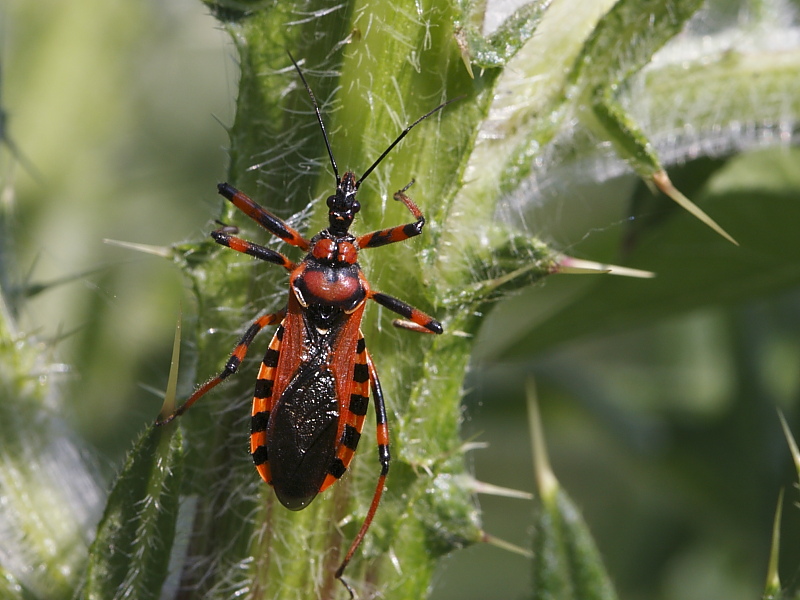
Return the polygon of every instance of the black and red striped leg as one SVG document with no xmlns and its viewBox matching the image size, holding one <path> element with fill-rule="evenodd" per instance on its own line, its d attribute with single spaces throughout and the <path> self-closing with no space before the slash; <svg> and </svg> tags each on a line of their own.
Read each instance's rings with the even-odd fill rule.
<svg viewBox="0 0 800 600">
<path fill-rule="evenodd" d="M 276 251 L 232 235 L 228 231 L 229 227 L 224 227 L 211 232 L 211 236 L 215 242 L 231 249 L 254 257 L 264 261 L 279 265 L 288 270 L 294 269 L 297 265 L 282 254 Z"/>
<path fill-rule="evenodd" d="M 257 334 L 265 327 L 282 321 L 286 314 L 286 309 L 277 312 L 259 317 L 247 330 L 235 347 L 223 369 L 219 374 L 202 385 L 179 407 L 171 414 L 165 418 L 156 420 L 155 425 L 163 425 L 186 412 L 196 401 L 237 371 L 245 357 L 250 345 Z"/>
<path fill-rule="evenodd" d="M 439 322 L 420 310 L 394 297 L 378 292 L 370 291 L 367 297 L 373 300 L 379 304 L 404 317 L 404 319 L 397 319 L 392 322 L 394 326 L 422 333 L 431 333 L 440 334 L 444 332 L 442 326 Z"/>
<path fill-rule="evenodd" d="M 414 222 L 365 234 L 357 238 L 357 244 L 360 249 L 372 248 L 402 241 L 421 234 L 423 228 L 425 224 L 425 219 L 419 207 L 405 193 L 414 182 L 414 179 L 408 185 L 394 194 L 394 199 L 403 203 L 417 220 Z"/>
<path fill-rule="evenodd" d="M 227 183 L 219 183 L 218 188 L 218 193 L 223 196 L 248 216 L 271 233 L 292 245 L 308 251 L 311 243 L 280 218 L 268 211 L 239 190 Z"/>
<path fill-rule="evenodd" d="M 340 580 L 350 595 L 351 599 L 355 597 L 354 591 L 348 583 L 342 577 L 344 571 L 362 542 L 373 520 L 382 496 L 390 465 L 389 436 L 385 403 L 379 378 L 371 356 L 367 350 L 366 357 L 370 382 L 376 414 L 376 435 L 379 461 L 381 465 L 381 469 L 376 488 L 368 511 L 360 530 L 353 540 L 345 557 L 335 574 L 336 578 Z"/>
</svg>

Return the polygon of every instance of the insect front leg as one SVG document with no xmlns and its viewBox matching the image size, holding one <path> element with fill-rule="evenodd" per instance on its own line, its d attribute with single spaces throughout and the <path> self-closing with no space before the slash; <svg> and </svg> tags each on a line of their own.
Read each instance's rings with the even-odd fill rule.
<svg viewBox="0 0 800 600">
<path fill-rule="evenodd" d="M 245 357 L 250 345 L 257 334 L 265 327 L 282 321 L 286 314 L 286 309 L 277 312 L 259 317 L 247 330 L 235 347 L 223 369 L 219 374 L 202 385 L 179 407 L 171 414 L 164 418 L 159 417 L 154 425 L 163 425 L 186 412 L 196 401 L 237 371 Z"/>
<path fill-rule="evenodd" d="M 248 216 L 271 233 L 292 245 L 308 251 L 311 243 L 280 218 L 268 211 L 239 190 L 227 183 L 219 183 L 218 188 L 218 193 L 223 196 Z"/>
<path fill-rule="evenodd" d="M 390 465 L 389 436 L 386 411 L 384 398 L 379 378 L 371 356 L 367 350 L 366 357 L 370 383 L 376 414 L 376 436 L 378 448 L 378 457 L 381 465 L 381 469 L 376 488 L 368 511 L 360 530 L 352 542 L 344 559 L 335 573 L 335 577 L 341 581 L 350 595 L 351 599 L 355 597 L 354 591 L 351 587 L 342 577 L 344 571 L 363 540 L 373 520 L 382 496 Z"/>
<path fill-rule="evenodd" d="M 429 333 L 440 334 L 444 332 L 441 324 L 430 316 L 416 308 L 394 297 L 378 292 L 370 291 L 368 297 L 383 306 L 404 317 L 404 319 L 397 319 L 392 322 L 395 327 L 402 328 L 421 333 Z"/>
<path fill-rule="evenodd" d="M 367 248 L 372 248 L 402 241 L 421 234 L 423 228 L 425 224 L 425 218 L 417 205 L 405 193 L 415 181 L 413 179 L 409 184 L 394 194 L 394 199 L 403 203 L 417 220 L 413 222 L 369 233 L 358 237 L 357 242 L 358 247 L 362 249 Z"/>
</svg>

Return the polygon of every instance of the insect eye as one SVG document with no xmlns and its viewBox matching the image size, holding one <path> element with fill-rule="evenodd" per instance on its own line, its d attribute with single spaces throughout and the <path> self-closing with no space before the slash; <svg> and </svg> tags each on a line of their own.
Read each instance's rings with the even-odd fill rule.
<svg viewBox="0 0 800 600">
<path fill-rule="evenodd" d="M 353 202 L 351 208 L 351 212 L 354 214 L 360 211 L 360 204 L 357 200 L 353 200 Z"/>
<path fill-rule="evenodd" d="M 332 195 L 328 197 L 326 202 L 329 209 L 332 209 L 336 200 L 336 195 Z"/>
</svg>

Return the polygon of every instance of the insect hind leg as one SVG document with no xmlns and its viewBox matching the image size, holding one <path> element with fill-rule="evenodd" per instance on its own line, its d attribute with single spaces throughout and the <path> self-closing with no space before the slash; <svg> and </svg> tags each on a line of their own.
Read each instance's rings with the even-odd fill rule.
<svg viewBox="0 0 800 600">
<path fill-rule="evenodd" d="M 344 571 L 363 540 L 373 520 L 382 496 L 385 485 L 385 481 L 389 471 L 391 458 L 389 448 L 389 437 L 385 404 L 384 398 L 378 375 L 370 354 L 367 350 L 366 356 L 370 382 L 376 414 L 376 435 L 378 447 L 378 454 L 381 470 L 369 509 L 360 530 L 352 542 L 344 559 L 335 574 L 347 590 L 351 599 L 355 598 L 355 592 L 343 577 Z"/>
</svg>

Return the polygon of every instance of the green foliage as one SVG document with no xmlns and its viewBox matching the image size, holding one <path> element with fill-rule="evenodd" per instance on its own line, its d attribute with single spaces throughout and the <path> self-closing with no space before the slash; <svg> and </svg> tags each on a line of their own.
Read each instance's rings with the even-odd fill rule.
<svg viewBox="0 0 800 600">
<path fill-rule="evenodd" d="M 102 497 L 94 474 L 81 459 L 82 445 L 69 430 L 61 417 L 53 412 L 46 401 L 51 389 L 36 374 L 45 374 L 51 367 L 41 357 L 41 347 L 18 331 L 5 303 L 0 302 L 0 382 L 3 400 L 0 404 L 0 437 L 2 441 L 2 468 L 0 472 L 0 497 L 3 509 L 0 518 L 4 550 L 0 588 L 7 598 L 68 598 L 75 583 L 74 573 L 81 569 L 85 559 L 93 516 Z"/>
<path fill-rule="evenodd" d="M 130 597 L 143 598 L 151 596 L 154 590 L 161 589 L 167 574 L 170 554 L 172 550 L 180 497 L 179 491 L 182 474 L 183 438 L 173 426 L 159 429 L 150 428 L 135 445 L 108 498 L 103 516 L 89 554 L 89 561 L 85 583 L 78 597 L 89 599 L 105 599 Z"/>
<path fill-rule="evenodd" d="M 601 349 L 594 361 L 555 352 L 556 369 L 531 358 L 577 339 L 791 292 L 798 284 L 795 215 L 800 194 L 796 150 L 787 148 L 798 122 L 798 48 L 762 43 L 788 31 L 786 7 L 776 2 L 701 3 L 696 1 L 530 2 L 487 33 L 485 3 L 277 3 L 218 0 L 204 3 L 232 41 L 238 64 L 235 114 L 228 131 L 229 181 L 309 235 L 322 227 L 333 178 L 314 114 L 285 52 L 300 60 L 322 109 L 339 169 L 362 173 L 406 125 L 444 100 L 462 97 L 417 127 L 370 176 L 360 190 L 359 233 L 406 221 L 409 214 L 390 197 L 406 183 L 429 221 L 421 238 L 361 254 L 372 287 L 402 298 L 443 320 L 445 336 L 419 336 L 389 328 L 386 311 L 371 306 L 363 327 L 389 402 L 393 461 L 384 499 L 370 533 L 346 575 L 361 597 L 426 598 L 441 558 L 485 538 L 473 490 L 467 487 L 462 398 L 468 365 L 514 360 L 513 375 L 476 385 L 491 389 L 491 412 L 508 411 L 529 371 L 543 372 L 579 398 L 626 450 L 651 446 L 634 444 L 641 406 L 628 398 L 644 398 L 666 414 L 675 408 L 659 403 L 663 388 L 644 376 L 635 393 L 612 381 L 643 362 L 651 339 Z M 89 325 L 71 343 L 85 378 L 58 391 L 51 382 L 52 351 L 18 326 L 33 290 L 51 293 L 52 284 L 22 281 L 11 250 L 30 258 L 29 238 L 55 244 L 52 229 L 40 224 L 3 249 L 0 280 L 14 306 L 3 312 L 0 427 L 3 443 L 0 591 L 4 598 L 229 597 L 267 598 L 345 597 L 332 572 L 367 511 L 377 472 L 369 422 L 352 474 L 298 514 L 283 510 L 254 473 L 245 446 L 254 357 L 234 379 L 167 428 L 140 431 L 100 514 L 102 477 L 89 459 L 88 442 L 118 453 L 157 412 L 157 400 L 142 403 L 133 359 L 104 362 L 109 347 L 136 346 L 143 330 L 167 330 L 176 303 L 154 291 L 143 301 L 137 277 L 96 276 L 103 287 L 137 298 L 114 318 L 97 297 L 82 307 Z M 116 77 L 98 77 L 88 104 L 130 80 L 133 92 L 127 111 L 89 104 L 90 126 L 71 131 L 70 112 L 46 123 L 48 136 L 75 140 L 71 166 L 56 170 L 56 152 L 15 131 L 15 111 L 2 112 L 2 140 L 43 174 L 44 184 L 6 170 L 4 189 L 18 193 L 24 225 L 52 218 L 69 238 L 114 237 L 167 245 L 185 235 L 190 241 L 163 248 L 190 288 L 193 302 L 178 397 L 218 370 L 244 323 L 285 303 L 286 277 L 204 240 L 199 219 L 181 234 L 155 228 L 210 216 L 208 204 L 177 205 L 177 198 L 213 190 L 214 166 L 180 189 L 136 187 L 152 165 L 196 162 L 210 135 L 170 151 L 191 127 L 182 123 L 173 140 L 162 126 L 142 132 L 122 128 L 140 105 L 169 99 L 170 79 L 152 86 L 148 75 L 103 62 L 115 53 L 97 46 L 71 54 L 73 75 L 117 67 Z M 720 332 L 713 317 L 701 327 L 665 327 L 656 337 L 688 363 L 705 352 L 713 368 L 679 385 L 730 410 L 711 433 L 673 425 L 667 437 L 684 440 L 663 470 L 684 473 L 675 489 L 702 489 L 697 482 L 734 477 L 742 463 L 763 471 L 769 434 L 758 374 L 784 399 L 800 388 L 797 378 L 775 366 L 800 352 L 779 325 L 751 341 L 746 318 L 723 331 L 737 337 L 720 355 L 700 331 Z M 602 558 L 570 495 L 561 486 L 541 495 L 534 520 L 533 598 L 615 598 Z M 133 39 L 174 43 L 155 17 L 108 15 L 101 42 L 116 51 L 142 52 Z M 657 272 L 654 280 L 601 277 L 566 283 L 547 277 L 561 270 L 568 252 Z M 738 249 L 649 189 L 667 167 L 674 183 L 743 244 Z M 96 199 L 92 209 L 116 226 L 100 230 L 72 224 L 60 209 L 84 194 Z M 754 491 L 714 495 L 714 511 L 736 522 Z M 147 167 L 131 163 L 124 142 L 131 137 L 164 149 Z M 224 202 L 219 219 L 262 244 L 259 229 Z M 62 282 L 97 265 L 67 262 L 37 279 Z M 59 301 L 30 311 L 74 326 L 79 320 Z M 594 494 L 581 495 L 588 522 L 603 529 Z M 147 341 L 148 366 L 168 362 L 160 344 Z M 54 31 L 80 12 L 51 14 Z M 112 142 L 99 133 L 108 121 L 119 125 Z M 716 408 L 705 406 L 692 415 L 702 424 Z M 525 487 L 526 469 L 516 469 L 513 487 Z M 761 485 L 774 506 L 774 479 Z M 3 237 L 13 239 L 16 223 L 7 219 Z M 611 573 L 626 572 L 610 552 Z M 776 574 L 767 594 L 782 594 Z M 50 113 L 41 106 L 23 125 Z M 508 438 L 518 412 L 500 430 Z M 492 565 L 472 569 L 486 580 Z M 62 48 L 56 35 L 40 38 Z M 143 209 L 152 191 L 158 203 Z M 70 201 L 44 205 L 50 196 Z M 23 96 L 41 99 L 42 88 Z"/>
</svg>

